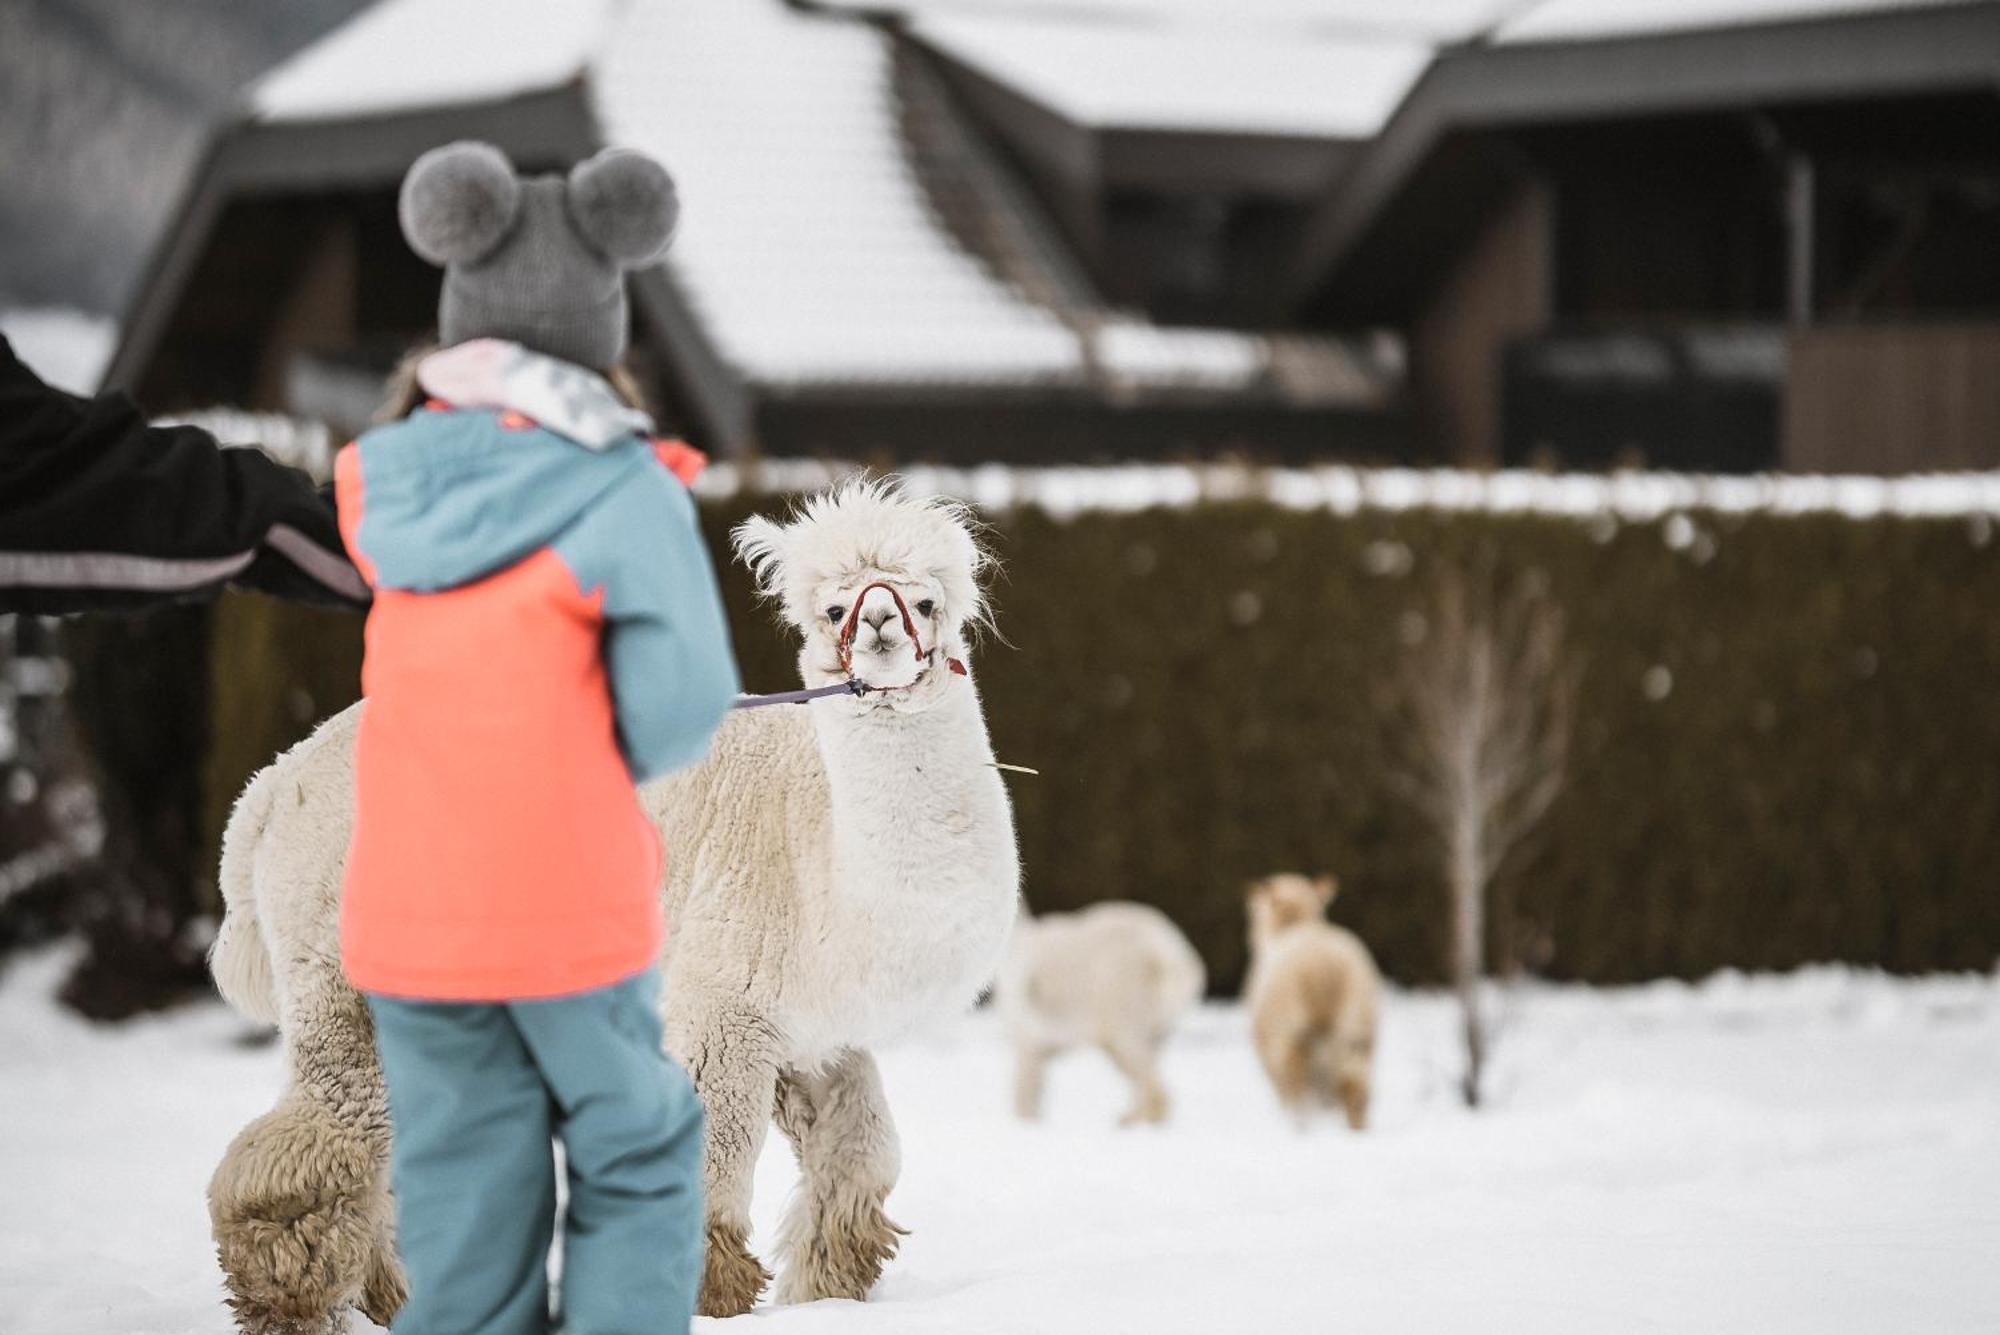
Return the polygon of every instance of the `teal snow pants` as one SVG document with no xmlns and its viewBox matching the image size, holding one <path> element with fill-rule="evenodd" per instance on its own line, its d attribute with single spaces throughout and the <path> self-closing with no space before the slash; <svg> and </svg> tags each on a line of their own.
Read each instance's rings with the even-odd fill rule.
<svg viewBox="0 0 2000 1335">
<path fill-rule="evenodd" d="M 683 1335 L 689 1329 L 699 1279 L 703 1229 L 700 1105 L 687 1075 L 661 1051 L 657 970 L 605 988 L 558 999 L 490 1004 L 455 1004 L 368 997 L 390 1101 L 398 1242 L 409 1280 L 409 1299 L 391 1327 L 394 1335 L 578 1335 Z M 561 1141 L 567 1166 L 568 1204 L 563 1222 L 560 1315 L 551 1320 L 547 1274 L 556 1208 L 554 1141 Z"/>
</svg>

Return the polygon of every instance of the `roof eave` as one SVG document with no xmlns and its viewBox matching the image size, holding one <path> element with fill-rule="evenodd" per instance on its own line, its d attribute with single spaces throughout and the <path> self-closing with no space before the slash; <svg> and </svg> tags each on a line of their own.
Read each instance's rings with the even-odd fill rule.
<svg viewBox="0 0 2000 1335">
<path fill-rule="evenodd" d="M 584 85 L 573 82 L 495 101 L 325 119 L 271 120 L 248 118 L 228 126 L 214 138 L 150 260 L 120 329 L 119 341 L 103 378 L 104 388 L 133 390 L 150 364 L 219 217 L 231 199 L 260 194 L 375 188 L 398 180 L 417 156 L 438 144 L 466 137 L 492 142 L 523 165 L 570 163 L 595 151 L 603 140 Z M 633 278 L 640 307 L 654 328 L 709 441 L 726 452 L 743 449 L 750 439 L 752 414 L 746 389 L 714 353 L 666 272 L 656 269 Z"/>
<path fill-rule="evenodd" d="M 1307 226 L 1283 284 L 1294 313 L 1319 301 L 1378 228 L 1429 155 L 1452 132 L 1581 121 L 1612 116 L 1663 115 L 1821 99 L 2000 88 L 2000 6 L 1961 5 L 1817 18 L 1762 25 L 1601 39 L 1456 47 L 1443 52 L 1415 86 L 1383 132 L 1362 154 Z"/>
<path fill-rule="evenodd" d="M 581 84 L 572 83 L 497 101 L 323 120 L 267 120 L 247 117 L 222 128 L 211 142 L 149 260 L 120 328 L 119 341 L 102 380 L 104 388 L 131 390 L 138 383 L 228 200 L 242 195 L 339 189 L 396 180 L 422 151 L 453 139 L 475 137 L 497 144 L 518 162 L 569 161 L 595 150 L 598 132 Z"/>
</svg>

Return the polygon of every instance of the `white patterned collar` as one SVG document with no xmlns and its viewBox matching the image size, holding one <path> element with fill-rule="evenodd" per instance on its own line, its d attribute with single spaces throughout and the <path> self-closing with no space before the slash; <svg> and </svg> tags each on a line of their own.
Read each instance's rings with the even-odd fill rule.
<svg viewBox="0 0 2000 1335">
<path fill-rule="evenodd" d="M 624 403 L 606 378 L 584 368 L 500 339 L 475 339 L 446 348 L 425 357 L 418 365 L 417 380 L 427 394 L 461 408 L 510 410 L 594 451 L 635 435 L 650 436 L 655 428 L 650 416 Z"/>
</svg>

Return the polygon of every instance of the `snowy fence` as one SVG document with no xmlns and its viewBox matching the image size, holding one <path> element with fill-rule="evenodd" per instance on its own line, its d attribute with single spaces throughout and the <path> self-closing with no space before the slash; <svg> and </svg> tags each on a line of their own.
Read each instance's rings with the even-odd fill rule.
<svg viewBox="0 0 2000 1335">
<path fill-rule="evenodd" d="M 976 657 L 1001 760 L 1042 770 L 1013 778 L 1030 904 L 1043 911 L 1113 896 L 1157 902 L 1188 928 L 1224 989 L 1243 967 L 1240 886 L 1248 877 L 1287 867 L 1339 872 L 1345 887 L 1335 915 L 1364 932 L 1394 976 L 1425 981 L 1442 975 L 1445 914 L 1434 849 L 1389 784 L 1384 719 L 1441 573 L 1485 560 L 1562 604 L 1582 681 L 1571 779 L 1539 838 L 1497 883 L 1494 949 L 1562 977 L 1612 981 L 1839 958 L 1908 970 L 1990 966 L 2000 951 L 2000 665 L 2000 476 L 1834 479 L 1211 468 L 909 470 L 911 486 L 972 499 L 991 522 L 1005 572 L 993 590 L 1002 634 Z M 212 743 L 204 778 L 210 842 L 245 775 L 351 694 L 359 623 L 245 598 L 216 613 Z M 752 472 L 717 464 L 699 487 L 716 551 L 734 521 L 842 473 L 828 464 L 766 462 Z M 747 684 L 773 690 L 793 681 L 793 650 L 732 565 L 723 572 Z"/>
</svg>

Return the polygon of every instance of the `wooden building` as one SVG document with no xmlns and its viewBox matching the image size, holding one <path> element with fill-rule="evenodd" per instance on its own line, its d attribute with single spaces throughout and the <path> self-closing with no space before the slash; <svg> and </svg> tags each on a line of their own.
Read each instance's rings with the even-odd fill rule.
<svg viewBox="0 0 2000 1335">
<path fill-rule="evenodd" d="M 1248 450 L 1274 457 L 1398 452 L 1394 367 L 1378 365 L 1369 345 L 1317 330 L 1203 328 L 1160 319 L 1100 292 L 1032 193 L 981 133 L 933 60 L 887 24 L 768 0 L 678 0 L 672 5 L 611 5 L 602 0 L 385 0 L 280 67 L 252 90 L 243 117 L 217 140 L 130 314 L 109 377 L 157 409 L 220 402 L 328 417 L 344 430 L 364 423 L 384 370 L 430 328 L 439 278 L 400 241 L 393 206 L 402 173 L 421 150 L 463 136 L 496 142 L 525 170 L 557 170 L 611 142 L 650 150 L 675 171 L 686 208 L 669 261 L 634 278 L 637 368 L 670 423 L 710 450 L 892 458 L 1054 460 Z"/>
<path fill-rule="evenodd" d="M 1418 434 L 1457 459 L 1598 466 L 1637 461 L 1668 468 L 1866 472 L 2000 467 L 2000 5 L 1716 0 L 1670 6 L 1551 0 L 1525 10 L 1477 43 L 1442 52 L 1311 222 L 1290 276 L 1304 324 L 1391 323 L 1407 332 Z"/>
<path fill-rule="evenodd" d="M 1867 471 L 2000 465 L 2000 5 L 1986 0 L 1421 0 L 1263 0 L 1221 8 L 1204 0 L 689 0 L 625 7 L 602 0 L 384 0 L 265 78 L 209 155 L 128 319 L 109 377 L 160 408 L 220 402 L 293 411 L 358 427 L 389 362 L 428 330 L 438 279 L 397 236 L 394 188 L 418 151 L 458 136 L 489 138 L 527 168 L 557 169 L 610 141 L 651 149 L 674 167 L 687 201 L 685 231 L 668 263 L 634 279 L 639 369 L 672 423 L 710 449 L 880 458 L 1037 461 L 1205 455 Z"/>
</svg>

